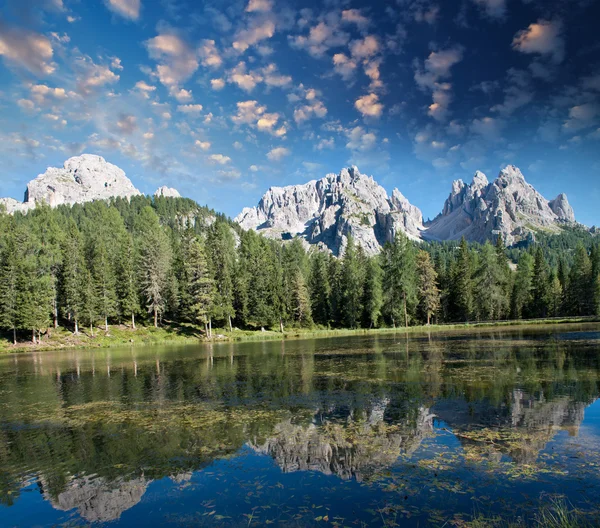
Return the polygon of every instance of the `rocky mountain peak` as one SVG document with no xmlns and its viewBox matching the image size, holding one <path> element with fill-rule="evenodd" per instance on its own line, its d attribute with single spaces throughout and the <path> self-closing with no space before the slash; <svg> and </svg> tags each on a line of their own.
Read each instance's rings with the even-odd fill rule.
<svg viewBox="0 0 600 528">
<path fill-rule="evenodd" d="M 390 198 L 386 191 L 373 178 L 360 173 L 359 169 L 354 166 L 342 169 L 339 174 L 330 174 L 319 180 L 314 180 L 304 184 L 285 187 L 272 187 L 261 199 L 256 208 L 245 208 L 236 220 L 244 229 L 254 229 L 270 237 L 286 239 L 298 237 L 310 244 L 316 244 L 331 251 L 337 255 L 343 253 L 348 237 L 352 236 L 356 241 L 369 254 L 377 253 L 385 241 L 390 240 L 399 231 L 406 233 L 410 238 L 419 239 L 422 227 L 422 213 L 415 207 L 396 189 Z"/>
<path fill-rule="evenodd" d="M 567 197 L 565 193 L 560 193 L 555 199 L 549 202 L 550 207 L 560 220 L 567 222 L 575 222 L 575 217 L 574 212 L 571 206 L 568 201 Z"/>
<path fill-rule="evenodd" d="M 44 173 L 39 175 L 27 185 L 23 203 L 18 202 L 12 199 L 4 199 L 0 201 L 9 213 L 20 211 L 24 212 L 35 207 L 39 203 L 45 203 L 53 207 L 64 204 L 84 203 L 95 200 L 102 200 L 114 197 L 121 197 L 128 198 L 132 196 L 140 195 L 140 193 L 126 176 L 123 170 L 107 161 L 102 156 L 87 154 L 83 154 L 64 161 L 63 168 L 49 167 Z"/>
<path fill-rule="evenodd" d="M 519 168 L 509 165 L 500 171 L 499 175 L 492 183 L 488 183 L 487 177 L 481 172 L 476 172 L 472 184 L 466 185 L 460 180 L 453 182 L 452 189 L 441 214 L 430 223 L 424 233 L 425 238 L 438 240 L 459 239 L 463 236 L 469 240 L 483 242 L 501 236 L 508 246 L 526 238 L 532 230 L 541 229 L 548 231 L 558 231 L 560 223 L 575 222 L 575 217 L 566 197 L 563 193 L 552 201 L 548 201 L 528 183 Z"/>
<path fill-rule="evenodd" d="M 154 192 L 154 196 L 159 197 L 164 197 L 177 198 L 181 197 L 181 195 L 175 188 L 171 188 L 166 186 L 162 186 Z"/>
</svg>

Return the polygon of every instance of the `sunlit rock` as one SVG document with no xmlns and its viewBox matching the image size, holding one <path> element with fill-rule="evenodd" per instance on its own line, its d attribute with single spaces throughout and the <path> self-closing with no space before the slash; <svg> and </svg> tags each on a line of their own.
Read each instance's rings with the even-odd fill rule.
<svg viewBox="0 0 600 528">
<path fill-rule="evenodd" d="M 343 253 L 349 235 L 369 254 L 377 254 L 385 242 L 392 240 L 397 232 L 401 232 L 413 239 L 418 239 L 423 228 L 421 211 L 410 203 L 397 189 L 390 196 L 373 178 L 361 174 L 357 167 L 350 167 L 337 174 L 330 174 L 319 180 L 314 180 L 302 185 L 283 187 L 272 187 L 262 198 L 257 207 L 244 209 L 236 220 L 244 229 L 254 229 L 268 237 L 286 239 L 299 237 L 310 244 L 316 244 L 329 250 L 336 255 Z"/>
</svg>

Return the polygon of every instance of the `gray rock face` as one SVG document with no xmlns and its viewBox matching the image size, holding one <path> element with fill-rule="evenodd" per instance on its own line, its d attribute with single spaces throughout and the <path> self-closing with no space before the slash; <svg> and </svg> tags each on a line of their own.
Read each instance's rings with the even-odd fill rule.
<svg viewBox="0 0 600 528">
<path fill-rule="evenodd" d="M 4 205 L 7 212 L 11 214 L 17 211 L 25 212 L 33 208 L 39 203 L 45 203 L 53 207 L 64 204 L 86 203 L 95 200 L 103 200 L 113 197 L 128 197 L 140 195 L 138 191 L 120 168 L 107 162 L 104 158 L 95 155 L 84 154 L 69 159 L 65 162 L 63 168 L 50 168 L 29 183 L 25 193 L 24 202 L 20 203 L 12 199 L 6 199 L 0 200 L 0 204 Z"/>
<path fill-rule="evenodd" d="M 519 169 L 510 165 L 501 170 L 497 179 L 490 184 L 482 172 L 476 173 L 471 184 L 467 185 L 461 180 L 453 181 L 451 193 L 445 203 L 442 213 L 426 226 L 422 238 L 437 240 L 454 240 L 463 237 L 470 241 L 484 242 L 486 240 L 494 240 L 501 234 L 506 245 L 510 245 L 525 239 L 535 230 L 541 230 L 549 232 L 559 232 L 562 224 L 575 222 L 574 214 L 565 194 L 561 194 L 554 200 L 548 201 L 527 182 Z"/>
<path fill-rule="evenodd" d="M 360 173 L 357 166 L 342 170 L 339 174 L 329 174 L 322 179 L 311 181 L 305 184 L 285 187 L 272 187 L 263 197 L 256 208 L 245 208 L 235 220 L 245 229 L 254 229 L 271 238 L 291 239 L 298 236 L 307 242 L 332 251 L 336 255 L 342 254 L 347 243 L 347 238 L 351 235 L 367 254 L 374 254 L 380 251 L 382 245 L 393 238 L 397 232 L 402 232 L 413 239 L 419 239 L 423 227 L 421 211 L 413 205 L 396 189 L 389 198 L 384 188 L 377 184 L 373 179 Z"/>
<path fill-rule="evenodd" d="M 179 198 L 181 197 L 180 193 L 174 188 L 170 188 L 166 186 L 161 186 L 154 194 L 154 196 L 158 197 L 162 197 Z"/>
</svg>

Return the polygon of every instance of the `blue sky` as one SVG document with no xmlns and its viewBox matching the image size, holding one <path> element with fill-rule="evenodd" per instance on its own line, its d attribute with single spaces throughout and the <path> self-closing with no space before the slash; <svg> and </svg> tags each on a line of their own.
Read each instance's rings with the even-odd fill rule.
<svg viewBox="0 0 600 528">
<path fill-rule="evenodd" d="M 261 0 L 220 1 L 146 0 L 4 0 L 0 12 L 0 195 L 21 198 L 26 183 L 49 166 L 61 166 L 65 159 L 83 152 L 99 154 L 123 168 L 139 189 L 150 194 L 161 184 L 177 187 L 182 194 L 234 217 L 244 206 L 253 206 L 268 187 L 306 182 L 354 163 L 391 191 L 395 186 L 429 218 L 439 213 L 454 178 L 470 181 L 475 170 L 483 170 L 491 181 L 505 164 L 519 165 L 528 181 L 549 199 L 566 191 L 580 221 L 589 225 L 600 223 L 597 205 L 600 200 L 600 40 L 597 36 L 600 5 L 592 0 L 400 0 L 384 2 Z"/>
</svg>

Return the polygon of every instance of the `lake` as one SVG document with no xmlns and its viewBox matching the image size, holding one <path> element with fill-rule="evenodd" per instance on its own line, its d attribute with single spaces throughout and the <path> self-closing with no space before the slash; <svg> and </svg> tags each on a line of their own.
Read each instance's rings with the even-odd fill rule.
<svg viewBox="0 0 600 528">
<path fill-rule="evenodd" d="M 536 526 L 546 508 L 566 507 L 594 525 L 600 520 L 600 324 L 501 329 L 426 335 L 384 334 L 294 341 L 34 353 L 0 357 L 0 526 L 154 526 L 474 526 L 494 526 L 500 521 Z"/>
</svg>

